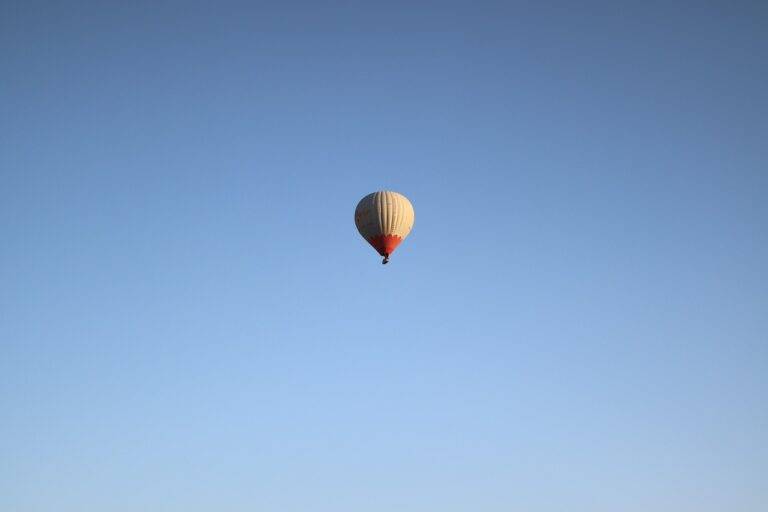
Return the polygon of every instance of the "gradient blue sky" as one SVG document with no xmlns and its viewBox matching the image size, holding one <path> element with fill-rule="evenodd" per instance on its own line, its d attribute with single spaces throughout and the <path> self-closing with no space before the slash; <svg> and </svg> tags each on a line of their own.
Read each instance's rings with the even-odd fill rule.
<svg viewBox="0 0 768 512">
<path fill-rule="evenodd" d="M 765 511 L 768 501 L 768 14 L 765 2 L 519 3 L 505 2 L 49 3 L 5 1 L 0 16 L 0 509 L 14 512 L 155 511 L 469 512 Z M 384 187 L 405 193 L 416 207 L 415 229 L 386 267 L 354 230 L 353 209 L 361 196 Z"/>
</svg>

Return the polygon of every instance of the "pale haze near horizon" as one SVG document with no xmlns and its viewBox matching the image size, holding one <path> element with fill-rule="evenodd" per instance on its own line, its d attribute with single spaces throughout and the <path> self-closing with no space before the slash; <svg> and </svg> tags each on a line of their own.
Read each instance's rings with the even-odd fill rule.
<svg viewBox="0 0 768 512">
<path fill-rule="evenodd" d="M 11 511 L 488 511 L 764 511 L 768 503 L 768 183 L 767 9 L 763 2 L 548 5 L 503 3 L 72 3 L 3 2 L 0 11 L 0 264 L 0 509 Z M 408 195 L 417 213 L 414 229 L 386 267 L 356 232 L 351 214 L 361 196 L 383 188 Z"/>
</svg>

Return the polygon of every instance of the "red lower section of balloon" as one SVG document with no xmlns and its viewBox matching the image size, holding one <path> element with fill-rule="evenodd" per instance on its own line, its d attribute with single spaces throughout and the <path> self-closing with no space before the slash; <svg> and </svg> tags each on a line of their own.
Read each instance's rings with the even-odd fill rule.
<svg viewBox="0 0 768 512">
<path fill-rule="evenodd" d="M 394 235 L 382 235 L 373 237 L 368 240 L 371 245 L 375 248 L 380 255 L 384 256 L 392 254 L 396 248 L 402 241 L 401 237 Z"/>
</svg>

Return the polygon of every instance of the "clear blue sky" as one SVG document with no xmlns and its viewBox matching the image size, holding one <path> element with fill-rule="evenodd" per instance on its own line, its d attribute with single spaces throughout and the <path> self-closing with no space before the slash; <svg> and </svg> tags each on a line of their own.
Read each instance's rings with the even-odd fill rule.
<svg viewBox="0 0 768 512">
<path fill-rule="evenodd" d="M 768 10 L 764 2 L 609 2 L 589 4 L 328 2 L 283 3 L 166 2 L 64 3 L 2 2 L 0 23 L 0 509 L 17 512 L 151 511 L 412 512 L 616 512 L 763 512 L 768 504 Z M 416 207 L 416 227 L 386 267 L 355 231 L 352 211 L 362 195 L 385 188 L 405 193 Z"/>
</svg>

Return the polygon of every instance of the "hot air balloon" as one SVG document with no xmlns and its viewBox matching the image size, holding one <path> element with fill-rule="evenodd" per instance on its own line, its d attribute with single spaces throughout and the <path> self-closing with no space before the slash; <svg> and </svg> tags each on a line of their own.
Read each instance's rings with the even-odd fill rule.
<svg viewBox="0 0 768 512">
<path fill-rule="evenodd" d="M 378 253 L 384 257 L 382 264 L 388 263 L 389 257 L 410 232 L 414 222 L 414 210 L 409 200 L 400 193 L 389 191 L 379 191 L 370 194 L 361 199 L 355 210 L 355 223 L 359 232 L 374 248 Z"/>
</svg>

